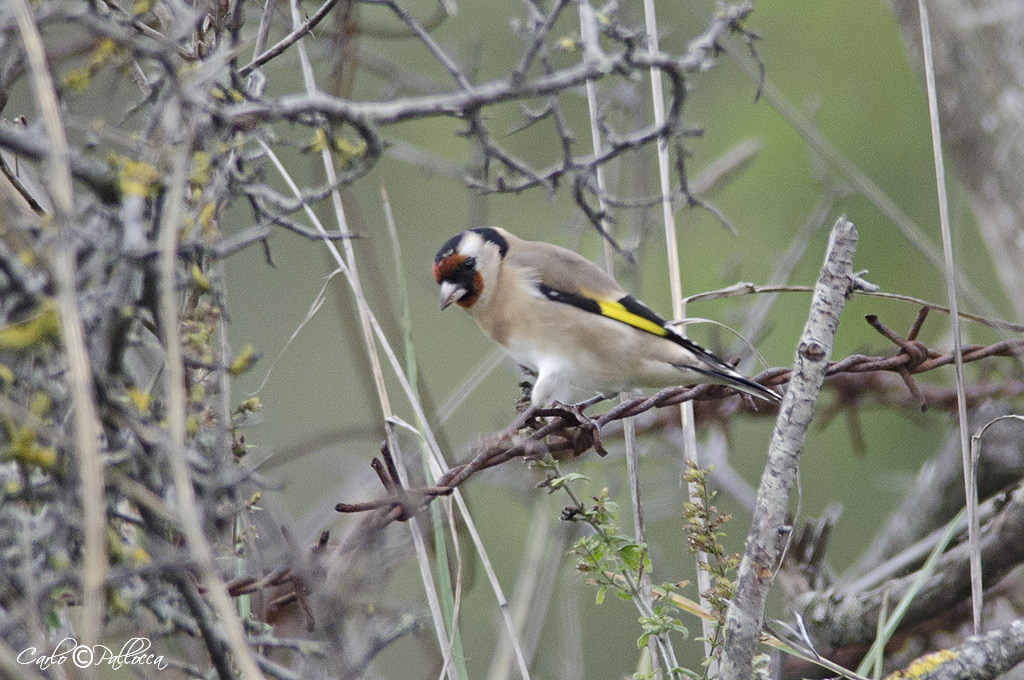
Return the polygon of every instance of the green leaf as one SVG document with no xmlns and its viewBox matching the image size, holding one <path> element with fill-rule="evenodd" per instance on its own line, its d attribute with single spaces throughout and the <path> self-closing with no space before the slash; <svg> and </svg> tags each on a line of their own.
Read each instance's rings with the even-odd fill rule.
<svg viewBox="0 0 1024 680">
<path fill-rule="evenodd" d="M 577 481 L 589 481 L 589 478 L 582 474 L 578 473 L 569 473 L 559 477 L 552 478 L 548 484 L 550 489 L 554 490 L 563 488 Z"/>
<path fill-rule="evenodd" d="M 633 543 L 621 547 L 618 551 L 618 558 L 632 571 L 638 571 L 644 562 L 645 552 L 640 545 Z"/>
</svg>

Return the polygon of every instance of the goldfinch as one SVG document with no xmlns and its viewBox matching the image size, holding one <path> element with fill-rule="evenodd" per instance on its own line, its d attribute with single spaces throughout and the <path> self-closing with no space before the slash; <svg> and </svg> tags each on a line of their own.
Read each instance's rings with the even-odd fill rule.
<svg viewBox="0 0 1024 680">
<path fill-rule="evenodd" d="M 782 400 L 777 393 L 743 376 L 712 353 L 678 334 L 656 313 L 628 293 L 601 268 L 571 250 L 551 244 L 520 239 L 502 228 L 491 227 L 466 230 L 449 239 L 439 250 L 433 262 L 433 275 L 440 288 L 441 311 L 454 303 L 466 310 L 484 333 L 507 350 L 514 360 L 537 374 L 530 403 L 541 407 L 555 400 L 566 402 L 574 389 L 608 396 L 637 387 L 661 387 L 697 383 L 724 384 L 774 404 Z"/>
</svg>

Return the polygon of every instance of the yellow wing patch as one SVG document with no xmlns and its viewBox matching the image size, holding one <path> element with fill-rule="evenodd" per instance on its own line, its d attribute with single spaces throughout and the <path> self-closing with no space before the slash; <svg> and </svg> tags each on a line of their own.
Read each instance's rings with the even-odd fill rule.
<svg viewBox="0 0 1024 680">
<path fill-rule="evenodd" d="M 655 335 L 660 337 L 664 337 L 668 335 L 668 331 L 663 327 L 626 309 L 622 304 L 616 301 L 595 300 L 599 307 L 601 315 L 632 326 L 641 330 Z"/>
</svg>

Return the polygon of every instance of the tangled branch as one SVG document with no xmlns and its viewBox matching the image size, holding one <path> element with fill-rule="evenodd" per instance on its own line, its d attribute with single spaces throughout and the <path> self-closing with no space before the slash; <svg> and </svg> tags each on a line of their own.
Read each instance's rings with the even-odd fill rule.
<svg viewBox="0 0 1024 680">
<path fill-rule="evenodd" d="M 593 40 L 553 34 L 570 2 L 524 3 L 525 13 L 514 25 L 522 48 L 506 65 L 505 76 L 476 83 L 472 67 L 446 51 L 431 32 L 447 18 L 445 6 L 420 21 L 398 0 L 323 0 L 306 21 L 282 28 L 274 3 L 88 0 L 31 3 L 18 0 L 19 13 L 0 9 L 0 113 L 10 104 L 6 93 L 33 90 L 27 84 L 52 81 L 45 125 L 25 101 L 15 120 L 0 120 L 0 305 L 0 445 L 0 637 L 13 646 L 44 640 L 64 601 L 47 596 L 57 584 L 88 605 L 85 641 L 103 635 L 106 619 L 97 615 L 105 585 L 111 611 L 150 614 L 167 635 L 201 635 L 212 667 L 227 680 L 237 667 L 247 676 L 297 677 L 271 661 L 232 611 L 226 596 L 247 593 L 271 598 L 261 612 L 269 616 L 295 596 L 308 623 L 319 601 L 304 602 L 300 584 L 314 580 L 300 569 L 249 582 L 260 531 L 244 531 L 257 519 L 251 508 L 263 481 L 238 461 L 247 452 L 241 426 L 260 405 L 252 400 L 232 410 L 230 380 L 254 362 L 252 348 L 233 354 L 221 326 L 226 316 L 222 259 L 257 244 L 271 263 L 269 238 L 281 229 L 319 240 L 305 213 L 365 175 L 388 153 L 461 179 L 482 193 L 567 189 L 597 229 L 602 221 L 595 171 L 604 164 L 662 140 L 676 150 L 677 195 L 699 205 L 682 170 L 683 140 L 697 133 L 682 123 L 689 79 L 713 66 L 723 37 L 754 38 L 741 25 L 753 8 L 750 0 L 724 5 L 682 55 L 648 50 L 646 36 L 614 2 L 605 7 Z M 446 73 L 447 82 L 406 72 L 392 62 L 380 69 L 387 93 L 380 101 L 361 101 L 352 92 L 351 79 L 329 94 L 313 85 L 297 89 L 274 72 L 311 30 L 340 55 L 336 66 L 350 75 L 373 59 L 360 37 L 376 36 L 357 10 L 372 5 Z M 666 122 L 652 125 L 640 110 L 619 126 L 599 121 L 608 144 L 595 156 L 573 126 L 583 83 L 593 80 L 630 89 L 653 66 L 666 75 L 672 97 Z M 99 455 L 106 477 L 90 483 L 67 466 L 81 450 L 69 427 L 85 402 L 71 399 L 62 380 L 72 366 L 97 406 Z M 471 160 L 451 160 L 389 139 L 398 123 L 447 119 L 469 143 Z M 328 154 L 339 172 L 328 181 L 285 196 L 277 183 L 279 156 Z M 581 409 L 572 434 L 555 410 L 540 447 L 562 436 L 578 454 L 601 443 Z M 554 142 L 537 160 L 517 158 L 508 139 L 531 125 L 544 126 Z M 496 459 L 488 454 L 445 479 L 450 490 Z M 221 550 L 231 559 L 231 575 L 247 574 L 225 588 L 213 562 Z M 381 479 L 392 495 L 402 494 L 394 468 L 380 462 Z M 329 667 L 345 678 L 362 666 L 337 654 Z M 83 338 L 69 338 L 68 311 L 80 313 Z M 499 116 L 518 105 L 510 131 L 497 129 Z M 58 184 L 39 180 L 56 167 L 70 175 Z M 395 519 L 407 519 L 417 502 L 389 509 Z M 91 502 L 90 522 L 81 522 L 81 498 Z M 396 625 L 376 638 L 383 642 L 407 629 Z M 71 362 L 67 351 L 84 345 L 86 356 Z M 57 144 L 49 132 L 61 129 L 69 141 Z M 50 268 L 56 250 L 64 257 L 62 267 Z M 96 567 L 108 552 L 113 571 Z M 338 231 L 322 238 L 348 238 Z"/>
<path fill-rule="evenodd" d="M 600 435 L 602 428 L 622 419 L 687 401 L 702 402 L 721 402 L 736 396 L 754 413 L 774 413 L 774 408 L 753 402 L 751 398 L 723 385 L 703 385 L 666 388 L 653 395 L 622 402 L 599 416 L 590 417 L 583 412 L 597 401 L 593 400 L 574 406 L 559 405 L 524 412 L 508 427 L 485 444 L 466 462 L 454 465 L 432 486 L 404 489 L 396 474 L 390 473 L 390 451 L 382 450 L 383 461 L 374 457 L 372 464 L 388 494 L 378 499 L 360 503 L 338 503 L 336 510 L 345 514 L 381 510 L 372 523 L 379 527 L 396 520 L 408 519 L 436 497 L 448 494 L 476 473 L 514 459 L 571 452 L 578 457 L 592 448 L 601 455 L 605 454 Z M 918 387 L 911 376 L 935 370 L 953 363 L 952 352 L 942 352 L 929 348 L 915 338 L 927 314 L 923 309 L 906 341 L 881 324 L 873 314 L 867 317 L 869 323 L 898 346 L 896 356 L 870 356 L 855 354 L 829 364 L 826 373 L 833 383 L 843 379 L 842 389 L 846 391 L 879 389 L 877 384 L 848 382 L 861 375 L 892 373 L 901 376 L 916 401 L 926 399 L 926 393 Z M 963 348 L 963 363 L 971 363 L 993 357 L 1014 357 L 1024 355 L 1024 338 L 1014 338 L 987 345 L 970 345 Z M 776 387 L 788 384 L 792 369 L 779 367 L 767 369 L 751 379 L 765 386 Z M 949 398 L 948 393 L 928 391 L 932 399 Z"/>
<path fill-rule="evenodd" d="M 40 25 L 81 24 L 106 43 L 104 60 L 114 61 L 120 50 L 129 49 L 158 71 L 142 77 L 145 100 L 141 107 L 179 91 L 189 102 L 198 133 L 219 138 L 263 130 L 273 145 L 301 146 L 308 152 L 329 146 L 340 165 L 339 184 L 352 183 L 375 167 L 391 145 L 381 128 L 408 121 L 442 117 L 466 122 L 463 133 L 481 152 L 481 175 L 466 178 L 467 184 L 484 193 L 520 192 L 540 187 L 552 194 L 564 183 L 590 221 L 607 238 L 600 224 L 604 216 L 590 204 L 598 193 L 595 169 L 622 155 L 668 138 L 682 155 L 681 138 L 700 133 L 683 126 L 682 113 L 687 91 L 686 78 L 710 69 L 719 52 L 719 40 L 738 32 L 750 43 L 754 38 L 741 27 L 752 7 L 750 0 L 723 7 L 682 55 L 646 51 L 644 32 L 626 25 L 614 12 L 601 17 L 602 39 L 593 44 L 567 43 L 549 34 L 568 1 L 555 2 L 547 15 L 537 9 L 519 31 L 525 45 L 519 62 L 507 76 L 479 84 L 473 83 L 465 68 L 435 42 L 426 28 L 396 0 L 363 0 L 357 3 L 387 8 L 450 74 L 457 88 L 384 101 L 365 101 L 304 90 L 272 98 L 263 95 L 263 69 L 321 21 L 337 1 L 327 0 L 303 25 L 241 67 L 231 60 L 222 66 L 216 38 L 185 50 L 179 41 L 188 35 L 180 26 L 225 22 L 236 42 L 238 16 L 205 18 L 183 10 L 175 33 L 162 34 L 126 11 L 98 15 L 92 3 L 73 2 L 59 11 L 41 14 Z M 664 125 L 639 125 L 628 131 L 615 131 L 600 121 L 607 142 L 599 155 L 582 150 L 563 110 L 586 81 L 639 78 L 654 66 L 669 80 L 670 101 Z M 227 203 L 241 197 L 251 205 L 259 228 L 272 224 L 303 232 L 288 216 L 303 207 L 272 199 L 278 194 L 261 178 L 267 155 L 255 148 L 234 161 L 227 179 Z M 510 135 L 549 118 L 559 141 L 559 157 L 544 167 L 535 167 L 496 142 L 487 111 L 508 103 L 520 103 L 524 123 L 513 127 Z M 125 197 L 118 168 L 74 151 L 69 159 L 73 175 L 105 204 L 115 204 Z M 52 151 L 35 126 L 0 125 L 0 147 L 32 161 L 43 161 Z M 677 193 L 691 205 L 706 205 L 689 191 L 681 156 L 677 163 Z M 217 68 L 198 69 L 183 81 L 178 62 L 199 60 Z M 304 141 L 279 122 L 309 128 Z M 575 62 L 558 68 L 552 64 L 571 54 Z M 544 102 L 540 114 L 527 109 L 538 99 Z M 307 202 L 321 201 L 328 192 L 315 192 Z M 130 139 L 127 129 L 122 136 L 110 129 L 110 138 Z M 14 68 L 5 75 L 15 78 L 21 72 Z"/>
</svg>

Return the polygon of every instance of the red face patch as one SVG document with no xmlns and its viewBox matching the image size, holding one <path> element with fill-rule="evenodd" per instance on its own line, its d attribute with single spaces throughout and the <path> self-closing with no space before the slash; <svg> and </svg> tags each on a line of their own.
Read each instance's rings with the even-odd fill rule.
<svg viewBox="0 0 1024 680">
<path fill-rule="evenodd" d="M 455 283 L 466 290 L 466 294 L 455 303 L 460 306 L 468 309 L 476 302 L 483 290 L 484 285 L 483 278 L 472 266 L 466 267 L 467 256 L 457 253 L 453 253 L 446 256 L 439 261 L 434 262 L 432 270 L 435 281 L 439 284 L 445 281 Z"/>
<path fill-rule="evenodd" d="M 457 253 L 453 253 L 445 257 L 438 262 L 434 262 L 433 267 L 433 274 L 436 281 L 439 285 L 442 281 L 452 279 L 461 268 L 462 264 L 465 260 L 465 256 Z"/>
</svg>

